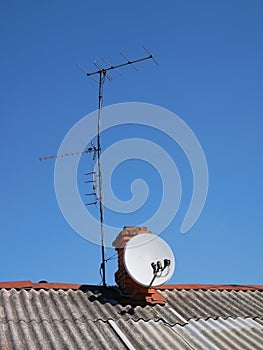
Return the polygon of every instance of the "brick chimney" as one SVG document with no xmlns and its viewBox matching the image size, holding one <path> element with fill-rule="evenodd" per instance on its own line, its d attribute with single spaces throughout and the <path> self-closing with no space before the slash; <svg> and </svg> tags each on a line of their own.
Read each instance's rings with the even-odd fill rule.
<svg viewBox="0 0 263 350">
<path fill-rule="evenodd" d="M 148 231 L 146 227 L 130 226 L 125 226 L 116 238 L 112 244 L 115 248 L 118 253 L 118 269 L 115 275 L 115 280 L 117 284 L 121 290 L 126 296 L 139 302 L 151 304 L 164 304 L 165 300 L 159 292 L 157 292 L 155 288 L 149 288 L 142 286 L 137 283 L 130 277 L 125 268 L 124 263 L 124 248 L 128 241 L 135 236 L 139 234 L 151 234 L 151 231 Z"/>
</svg>

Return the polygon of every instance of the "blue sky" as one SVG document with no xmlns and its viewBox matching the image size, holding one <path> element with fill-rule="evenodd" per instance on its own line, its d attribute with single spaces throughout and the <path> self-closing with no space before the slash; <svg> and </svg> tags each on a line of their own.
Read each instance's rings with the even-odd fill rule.
<svg viewBox="0 0 263 350">
<path fill-rule="evenodd" d="M 0 7 L 0 27 L 1 49 L 0 59 L 1 81 L 1 229 L 0 280 L 4 281 L 29 279 L 94 284 L 99 284 L 100 248 L 74 233 L 63 217 L 57 203 L 54 188 L 54 161 L 39 162 L 39 157 L 56 153 L 66 133 L 80 119 L 97 108 L 97 85 L 75 66 L 79 63 L 92 71 L 93 61 L 105 57 L 113 63 L 122 62 L 121 50 L 132 58 L 144 56 L 143 44 L 152 51 L 159 62 L 159 68 L 150 62 L 139 64 L 137 73 L 127 66 L 122 77 L 112 73 L 113 82 L 105 84 L 104 105 L 133 101 L 152 103 L 168 109 L 180 116 L 194 132 L 203 148 L 209 168 L 209 192 L 203 212 L 198 221 L 186 235 L 179 234 L 179 228 L 188 205 L 191 191 L 191 174 L 179 149 L 162 136 L 152 132 L 149 137 L 168 150 L 182 172 L 183 191 L 182 204 L 174 221 L 161 235 L 171 246 L 176 258 L 176 269 L 170 283 L 227 283 L 262 284 L 262 194 L 262 167 L 263 53 L 263 5 L 261 0 L 228 0 L 144 1 L 122 2 L 57 0 L 43 2 L 15 0 L 11 2 L 2 1 Z M 129 181 L 124 181 L 121 187 L 116 185 L 128 174 L 139 175 L 129 163 L 117 169 L 112 182 L 117 194 L 123 198 L 129 193 Z M 158 205 L 159 187 L 150 188 L 150 203 L 141 210 L 146 216 Z M 113 140 L 132 136 L 134 130 L 124 128 L 103 139 L 105 147 Z M 141 216 L 132 218 L 112 216 L 108 219 L 123 224 L 138 224 Z M 113 285 L 116 262 L 107 262 L 107 282 Z M 146 164 L 139 164 L 149 179 L 159 181 L 158 174 Z M 82 158 L 79 175 L 80 187 L 82 192 L 85 166 Z M 144 128 L 135 130 L 140 137 L 144 136 Z M 108 248 L 107 258 L 115 252 Z"/>
</svg>

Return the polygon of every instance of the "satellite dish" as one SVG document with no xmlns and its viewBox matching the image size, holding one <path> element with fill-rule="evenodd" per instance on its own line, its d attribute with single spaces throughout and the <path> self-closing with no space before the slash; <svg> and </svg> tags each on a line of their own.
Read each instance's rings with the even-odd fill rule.
<svg viewBox="0 0 263 350">
<path fill-rule="evenodd" d="M 124 265 L 127 272 L 132 279 L 139 284 L 146 287 L 158 286 L 168 281 L 171 277 L 174 271 L 175 265 L 175 261 L 173 253 L 170 247 L 164 240 L 157 236 L 152 234 L 138 234 L 129 240 L 124 249 Z"/>
</svg>

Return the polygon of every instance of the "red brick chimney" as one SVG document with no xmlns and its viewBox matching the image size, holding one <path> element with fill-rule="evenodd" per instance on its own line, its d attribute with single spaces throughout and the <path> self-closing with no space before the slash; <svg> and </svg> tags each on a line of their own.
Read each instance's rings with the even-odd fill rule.
<svg viewBox="0 0 263 350">
<path fill-rule="evenodd" d="M 117 284 L 121 290 L 126 296 L 144 303 L 155 304 L 164 304 L 165 300 L 160 293 L 157 292 L 155 288 L 149 288 L 142 286 L 137 283 L 130 277 L 125 268 L 124 263 L 124 248 L 128 241 L 135 236 L 139 234 L 152 234 L 146 227 L 130 226 L 125 226 L 116 238 L 112 244 L 115 248 L 118 253 L 118 269 L 115 275 L 115 280 Z"/>
</svg>

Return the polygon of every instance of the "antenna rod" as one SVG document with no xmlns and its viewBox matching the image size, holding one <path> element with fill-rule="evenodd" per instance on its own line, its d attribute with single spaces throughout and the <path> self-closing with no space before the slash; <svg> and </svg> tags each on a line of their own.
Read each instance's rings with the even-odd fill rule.
<svg viewBox="0 0 263 350">
<path fill-rule="evenodd" d="M 104 70 L 100 70 L 99 73 L 99 90 L 98 109 L 98 113 L 97 136 L 97 145 L 98 163 L 98 167 L 99 189 L 99 203 L 100 219 L 101 241 L 101 246 L 102 260 L 101 264 L 102 276 L 102 281 L 104 288 L 106 285 L 106 281 L 105 260 L 105 255 L 104 232 L 104 224 L 103 226 L 104 218 L 103 198 L 102 183 L 101 161 L 100 158 L 101 153 L 100 136 L 101 116 L 102 104 L 103 88 L 103 84 L 105 79 L 106 73 Z"/>
<path fill-rule="evenodd" d="M 127 62 L 105 68 L 101 67 L 96 61 L 94 63 L 98 70 L 93 72 L 88 72 L 83 68 L 79 65 L 80 68 L 89 76 L 94 79 L 96 79 L 92 76 L 99 74 L 99 86 L 98 109 L 98 113 L 97 136 L 97 145 L 98 167 L 99 189 L 99 206 L 100 220 L 101 242 L 101 246 L 102 260 L 101 264 L 102 278 L 102 283 L 105 288 L 106 286 L 106 276 L 105 265 L 106 261 L 105 256 L 105 246 L 104 237 L 105 239 L 104 230 L 104 216 L 103 197 L 102 182 L 101 159 L 101 146 L 100 142 L 101 134 L 100 136 L 101 122 L 101 116 L 103 97 L 103 85 L 107 77 L 111 82 L 112 78 L 106 73 L 110 70 L 116 70 L 121 67 L 129 65 L 143 61 L 151 59 L 158 65 L 152 54 L 145 48 L 144 48 L 148 55 L 148 56 L 140 58 L 134 60 L 130 60 L 123 55 Z"/>
</svg>

